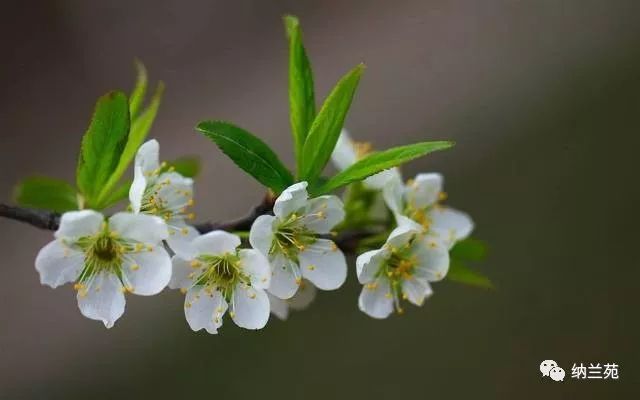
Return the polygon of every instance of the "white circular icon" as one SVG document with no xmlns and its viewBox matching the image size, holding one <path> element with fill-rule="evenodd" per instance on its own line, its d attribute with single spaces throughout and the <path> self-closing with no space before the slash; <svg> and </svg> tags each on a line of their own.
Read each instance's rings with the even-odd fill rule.
<svg viewBox="0 0 640 400">
<path fill-rule="evenodd" d="M 555 381 L 563 381 L 565 376 L 565 370 L 558 366 L 554 366 L 549 372 L 549 376 Z"/>
<path fill-rule="evenodd" d="M 552 368 L 557 367 L 558 367 L 558 365 L 555 361 L 551 360 L 544 360 L 540 365 L 540 373 L 541 371 L 543 377 L 548 376 Z"/>
</svg>

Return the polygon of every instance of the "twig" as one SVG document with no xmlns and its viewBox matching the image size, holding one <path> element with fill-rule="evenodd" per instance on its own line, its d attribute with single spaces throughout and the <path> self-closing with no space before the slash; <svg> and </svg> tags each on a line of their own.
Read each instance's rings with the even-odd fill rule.
<svg viewBox="0 0 640 400">
<path fill-rule="evenodd" d="M 50 230 L 54 231 L 58 229 L 60 221 L 60 214 L 52 212 L 12 206 L 0 204 L 0 217 L 20 221 L 41 229 Z M 273 208 L 274 200 L 273 196 L 268 194 L 248 215 L 234 220 L 223 222 L 208 222 L 197 224 L 194 227 L 201 233 L 206 233 L 214 230 L 237 231 L 248 231 L 253 223 L 259 216 L 271 213 Z M 355 230 L 341 232 L 335 237 L 330 237 L 344 252 L 351 253 L 355 252 L 361 240 L 377 235 L 380 232 L 369 230 Z"/>
<path fill-rule="evenodd" d="M 0 204 L 0 216 L 29 224 L 40 229 L 53 230 L 58 230 L 60 219 L 60 214 L 52 212 L 19 207 L 11 206 L 3 204 Z"/>
</svg>

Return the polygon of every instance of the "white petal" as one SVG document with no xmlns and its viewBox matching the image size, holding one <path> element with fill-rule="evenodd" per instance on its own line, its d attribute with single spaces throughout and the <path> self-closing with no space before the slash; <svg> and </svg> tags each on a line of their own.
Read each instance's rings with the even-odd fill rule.
<svg viewBox="0 0 640 400">
<path fill-rule="evenodd" d="M 356 258 L 356 269 L 359 282 L 363 284 L 368 283 L 373 281 L 380 270 L 383 262 L 388 255 L 388 251 L 384 249 L 377 250 L 373 250 L 363 253 Z"/>
<path fill-rule="evenodd" d="M 168 226 L 169 236 L 166 240 L 170 248 L 174 253 L 179 254 L 185 257 L 190 258 L 196 256 L 196 249 L 192 242 L 201 235 L 199 233 L 194 227 L 190 226 L 181 220 L 172 220 Z"/>
<path fill-rule="evenodd" d="M 168 229 L 165 223 L 161 218 L 154 216 L 142 214 L 136 214 L 121 212 L 113 215 L 109 220 L 109 228 L 123 238 L 145 243 L 156 244 L 168 238 Z"/>
<path fill-rule="evenodd" d="M 101 213 L 91 210 L 82 210 L 80 211 L 72 211 L 64 213 L 61 218 L 59 227 L 54 236 L 57 238 L 75 238 L 95 235 L 95 234 L 99 232 L 104 221 L 104 217 Z"/>
<path fill-rule="evenodd" d="M 345 282 L 347 269 L 344 255 L 331 240 L 319 239 L 299 254 L 300 267 L 303 276 L 314 284 L 318 288 L 324 290 L 334 290 L 338 288 Z"/>
<path fill-rule="evenodd" d="M 175 172 L 169 172 L 161 174 L 156 181 L 158 183 L 155 187 L 157 191 L 157 197 L 162 200 L 165 205 L 165 208 L 176 212 L 181 212 L 184 208 L 189 206 L 189 202 L 193 197 L 193 181 L 191 178 L 187 178 Z"/>
<path fill-rule="evenodd" d="M 342 202 L 337 196 L 331 195 L 327 195 L 311 199 L 308 203 L 305 217 L 303 220 L 304 225 L 311 230 L 320 234 L 327 234 L 334 227 L 343 220 L 345 215 L 344 206 Z"/>
<path fill-rule="evenodd" d="M 135 165 L 141 167 L 143 173 L 147 173 L 156 170 L 159 166 L 159 144 L 156 139 L 152 139 L 141 145 L 137 152 L 135 159 Z"/>
<path fill-rule="evenodd" d="M 400 171 L 396 168 L 391 168 L 378 173 L 367 178 L 363 182 L 366 187 L 370 189 L 378 190 L 382 190 L 387 184 L 393 180 L 397 180 L 401 181 Z"/>
<path fill-rule="evenodd" d="M 203 271 L 204 267 L 202 264 L 196 264 L 196 268 L 192 267 L 191 260 L 183 258 L 179 255 L 175 255 L 171 260 L 172 264 L 172 273 L 170 281 L 168 285 L 171 289 L 190 289 Z"/>
<path fill-rule="evenodd" d="M 359 297 L 358 305 L 360 310 L 366 314 L 374 318 L 381 319 L 387 318 L 393 311 L 393 299 L 389 282 L 385 277 L 380 277 L 372 284 L 364 286 Z"/>
<path fill-rule="evenodd" d="M 417 259 L 418 264 L 416 265 L 415 272 L 415 277 L 423 278 L 431 282 L 443 280 L 448 271 L 450 262 L 448 248 L 447 244 L 432 236 L 428 236 L 414 243 L 412 250 Z"/>
<path fill-rule="evenodd" d="M 222 324 L 222 318 L 228 307 L 227 303 L 220 292 L 216 290 L 208 290 L 201 286 L 197 286 L 188 291 L 185 298 L 185 316 L 190 328 L 194 331 L 204 329 L 211 334 L 217 334 L 217 330 Z"/>
<path fill-rule="evenodd" d="M 295 184 L 284 190 L 276 200 L 274 206 L 274 214 L 280 218 L 286 218 L 291 214 L 298 211 L 304 207 L 308 199 L 307 186 L 307 182 L 302 181 Z"/>
<path fill-rule="evenodd" d="M 289 307 L 286 300 L 281 299 L 275 296 L 270 293 L 267 293 L 270 305 L 270 312 L 280 319 L 285 321 L 288 317 L 289 313 Z"/>
<path fill-rule="evenodd" d="M 123 271 L 126 278 L 125 282 L 130 288 L 133 293 L 140 295 L 153 295 L 158 293 L 166 287 L 170 280 L 172 272 L 172 267 L 171 258 L 161 244 L 156 246 L 152 246 L 140 252 L 126 254 L 123 266 Z"/>
<path fill-rule="evenodd" d="M 343 170 L 354 164 L 358 159 L 355 147 L 351 138 L 347 130 L 346 129 L 342 129 L 331 157 L 332 161 L 338 170 Z"/>
<path fill-rule="evenodd" d="M 421 306 L 426 298 L 434 293 L 426 279 L 421 279 L 413 277 L 414 278 L 403 281 L 402 286 L 402 291 L 407 300 L 416 305 Z"/>
<path fill-rule="evenodd" d="M 271 282 L 268 291 L 277 297 L 283 299 L 287 299 L 292 297 L 298 289 L 301 281 L 301 276 L 299 268 L 293 261 L 285 257 L 281 253 L 270 259 L 271 270 L 272 270 Z"/>
<path fill-rule="evenodd" d="M 241 268 L 250 278 L 252 286 L 257 289 L 265 289 L 269 287 L 271 278 L 271 270 L 268 259 L 263 254 L 256 250 L 252 249 L 243 249 L 239 251 L 241 263 Z"/>
<path fill-rule="evenodd" d="M 404 185 L 401 178 L 399 179 L 392 179 L 384 186 L 383 191 L 383 196 L 386 203 L 390 210 L 396 214 L 404 212 L 404 199 L 403 195 L 404 191 Z"/>
<path fill-rule="evenodd" d="M 263 255 L 268 256 L 273 240 L 273 222 L 275 221 L 275 217 L 268 215 L 262 215 L 255 220 L 251 227 L 249 238 L 249 241 L 252 247 L 260 251 Z"/>
<path fill-rule="evenodd" d="M 129 194 L 129 200 L 131 204 L 132 209 L 134 213 L 139 213 L 141 208 L 143 199 L 147 184 L 147 180 L 145 176 L 141 166 L 137 165 L 134 168 L 134 179 L 130 187 Z"/>
<path fill-rule="evenodd" d="M 84 316 L 91 319 L 102 321 L 107 328 L 111 328 L 117 319 L 121 317 L 125 309 L 125 299 L 120 280 L 113 274 L 106 272 L 102 272 L 95 276 L 85 289 L 78 291 L 77 297 L 79 309 Z"/>
<path fill-rule="evenodd" d="M 260 329 L 265 326 L 269 318 L 270 308 L 269 300 L 266 293 L 262 290 L 240 284 L 237 284 L 234 290 L 232 304 L 232 318 L 238 326 L 248 329 Z"/>
<path fill-rule="evenodd" d="M 405 230 L 413 230 L 417 232 L 421 232 L 424 231 L 424 227 L 422 225 L 406 216 L 398 214 L 395 216 L 398 227 Z M 393 232 L 392 234 L 391 236 L 393 236 Z"/>
<path fill-rule="evenodd" d="M 238 236 L 225 231 L 217 230 L 200 236 L 193 240 L 192 244 L 198 254 L 218 255 L 222 255 L 226 253 L 235 253 L 235 249 L 242 243 Z"/>
<path fill-rule="evenodd" d="M 431 221 L 430 229 L 438 234 L 441 240 L 442 240 L 452 247 L 455 242 L 464 239 L 470 235 L 474 227 L 471 217 L 467 214 L 449 207 L 440 207 L 434 207 L 429 214 Z"/>
<path fill-rule="evenodd" d="M 84 255 L 82 252 L 68 248 L 58 240 L 54 240 L 41 249 L 38 254 L 35 261 L 35 266 L 40 276 L 40 283 L 55 288 L 66 283 L 75 281 L 78 277 L 84 266 Z"/>
<path fill-rule="evenodd" d="M 414 224 L 401 224 L 393 230 L 389 236 L 385 245 L 388 248 L 400 248 L 406 245 L 420 233 L 422 228 Z"/>
<path fill-rule="evenodd" d="M 317 293 L 316 287 L 309 281 L 303 279 L 299 289 L 294 296 L 286 301 L 289 307 L 294 310 L 302 310 L 307 308 L 312 302 L 315 298 Z"/>
<path fill-rule="evenodd" d="M 405 197 L 407 204 L 411 205 L 413 209 L 421 209 L 432 205 L 436 203 L 442 190 L 443 182 L 443 178 L 441 174 L 435 173 L 427 173 L 423 174 L 418 174 L 414 180 L 406 185 Z"/>
</svg>

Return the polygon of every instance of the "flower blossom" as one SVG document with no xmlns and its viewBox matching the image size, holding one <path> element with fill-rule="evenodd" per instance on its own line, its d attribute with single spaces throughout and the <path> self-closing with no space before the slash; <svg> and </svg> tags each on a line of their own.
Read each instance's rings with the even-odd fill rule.
<svg viewBox="0 0 640 400">
<path fill-rule="evenodd" d="M 173 258 L 173 275 L 168 287 L 180 290 L 186 294 L 184 306 L 186 320 L 193 331 L 203 329 L 215 335 L 222 324 L 222 319 L 227 310 L 233 320 L 238 326 L 248 329 L 262 329 L 268 321 L 270 310 L 269 300 L 264 290 L 269 286 L 271 273 L 268 261 L 261 253 L 253 249 L 237 249 L 241 242 L 238 236 L 222 231 L 214 231 L 198 237 L 192 242 L 195 252 L 193 256 L 187 258 L 177 253 Z"/>
<path fill-rule="evenodd" d="M 182 176 L 164 163 L 159 164 L 159 143 L 155 140 L 151 140 L 141 145 L 137 153 L 134 168 L 134 180 L 130 188 L 129 197 L 133 211 L 137 213 L 159 216 L 165 220 L 169 229 L 169 236 L 166 241 L 168 245 L 174 253 L 190 254 L 194 251 L 190 244 L 192 240 L 198 236 L 198 232 L 185 222 L 195 217 L 193 213 L 189 212 L 189 207 L 193 206 L 193 180 Z"/>
<path fill-rule="evenodd" d="M 35 263 L 36 268 L 40 275 L 41 283 L 55 288 L 66 283 L 75 282 L 74 287 L 77 291 L 77 300 L 81 313 L 88 318 L 102 321 L 107 328 L 111 328 L 125 310 L 125 292 L 141 295 L 153 295 L 159 293 L 169 282 L 171 275 L 171 261 L 161 242 L 169 236 L 167 227 L 163 220 L 154 216 L 126 213 L 117 213 L 106 220 L 102 214 L 92 210 L 71 211 L 62 215 L 59 228 L 54 234 L 55 239 L 39 251 Z"/>
<path fill-rule="evenodd" d="M 384 197 L 388 206 L 394 213 L 399 224 L 403 223 L 403 218 L 407 218 L 419 224 L 429 234 L 437 237 L 450 248 L 458 241 L 468 237 L 472 231 L 474 226 L 473 222 L 468 214 L 440 204 L 442 201 L 446 200 L 446 193 L 442 191 L 443 183 L 443 176 L 437 173 L 423 173 L 418 175 L 413 179 L 404 184 L 401 179 L 393 179 L 388 182 L 383 191 Z"/>
<path fill-rule="evenodd" d="M 274 204 L 274 216 L 264 215 L 258 217 L 251 227 L 250 242 L 252 246 L 268 257 L 272 272 L 271 284 L 268 291 L 280 299 L 290 299 L 297 291 L 305 278 L 321 290 L 335 290 L 343 284 L 346 278 L 346 259 L 334 242 L 319 235 L 329 234 L 332 228 L 344 218 L 343 204 L 337 196 L 329 195 L 309 199 L 306 188 L 308 182 L 299 182 L 284 190 Z"/>
<path fill-rule="evenodd" d="M 381 319 L 386 318 L 395 310 L 399 313 L 405 312 L 400 300 L 406 300 L 415 305 L 421 306 L 426 298 L 432 294 L 430 282 L 438 281 L 444 278 L 449 269 L 449 254 L 446 244 L 440 241 L 437 237 L 426 235 L 420 226 L 407 220 L 393 231 L 381 249 L 369 251 L 362 254 L 357 258 L 356 263 L 357 274 L 359 282 L 364 285 L 358 301 L 359 309 L 371 317 Z"/>
</svg>

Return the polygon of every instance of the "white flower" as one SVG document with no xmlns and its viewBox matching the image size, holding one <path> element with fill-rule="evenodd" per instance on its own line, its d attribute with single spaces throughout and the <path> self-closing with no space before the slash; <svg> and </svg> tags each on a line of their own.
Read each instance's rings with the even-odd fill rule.
<svg viewBox="0 0 640 400">
<path fill-rule="evenodd" d="M 306 189 L 308 183 L 300 182 L 289 187 L 279 196 L 274 205 L 274 216 L 264 215 L 257 218 L 250 230 L 250 244 L 268 257 L 272 271 L 272 278 L 269 292 L 281 299 L 290 298 L 296 293 L 304 277 L 318 288 L 324 290 L 333 290 L 339 288 L 346 280 L 346 259 L 333 241 L 318 236 L 330 233 L 331 229 L 345 217 L 342 202 L 336 196 L 328 195 L 309 199 Z"/>
<path fill-rule="evenodd" d="M 356 261 L 358 279 L 364 286 L 359 298 L 359 309 L 373 318 L 383 319 L 389 316 L 395 308 L 398 313 L 403 313 L 400 299 L 405 299 L 418 306 L 422 305 L 426 297 L 433 293 L 429 282 L 437 281 L 443 279 L 448 271 L 449 265 L 449 255 L 446 245 L 434 237 L 425 235 L 421 227 L 411 223 L 401 225 L 391 233 L 385 245 L 380 249 L 367 252 L 360 255 Z"/>
<path fill-rule="evenodd" d="M 238 326 L 248 329 L 262 329 L 268 321 L 270 309 L 269 300 L 264 290 L 269 286 L 271 276 L 268 261 L 260 252 L 252 249 L 237 249 L 241 242 L 238 236 L 222 231 L 212 231 L 193 240 L 195 252 L 194 256 L 185 258 L 178 254 L 173 257 L 173 275 L 168 287 L 180 290 L 186 294 L 185 303 L 185 316 L 192 330 L 196 331 L 203 329 L 212 334 L 216 334 L 218 329 L 222 324 L 222 318 L 228 309 L 233 320 Z"/>
<path fill-rule="evenodd" d="M 394 179 L 388 182 L 383 191 L 384 197 L 388 206 L 395 214 L 400 225 L 403 218 L 408 218 L 418 223 L 430 234 L 438 237 L 450 248 L 458 241 L 468 237 L 472 231 L 474 226 L 473 222 L 468 214 L 439 204 L 447 198 L 442 189 L 443 183 L 443 176 L 437 173 L 424 173 L 417 175 L 415 179 L 411 180 L 405 185 L 401 179 Z"/>
<path fill-rule="evenodd" d="M 275 315 L 282 320 L 287 320 L 290 310 L 300 311 L 305 309 L 312 303 L 316 296 L 317 290 L 313 284 L 305 279 L 303 279 L 298 290 L 294 296 L 288 299 L 281 299 L 269 293 L 268 294 L 271 307 L 271 313 Z"/>
<path fill-rule="evenodd" d="M 343 170 L 349 167 L 372 152 L 373 148 L 371 144 L 366 142 L 357 142 L 352 140 L 347 130 L 343 129 L 339 137 L 331 157 L 334 164 L 339 170 Z M 382 190 L 388 181 L 400 176 L 399 170 L 395 167 L 378 173 L 363 180 L 363 184 L 369 189 L 378 190 Z"/>
<path fill-rule="evenodd" d="M 168 237 L 167 227 L 162 219 L 152 216 L 127 213 L 117 213 L 105 221 L 102 214 L 91 210 L 68 212 L 62 215 L 59 228 L 54 235 L 56 239 L 40 250 L 35 263 L 41 282 L 54 288 L 69 282 L 76 282 L 77 298 L 81 313 L 88 318 L 101 321 L 109 329 L 123 313 L 125 308 L 125 292 L 141 295 L 153 295 L 159 293 L 169 282 L 171 275 L 171 261 L 161 242 Z"/>
<path fill-rule="evenodd" d="M 188 211 L 189 207 L 193 206 L 193 179 L 186 178 L 167 167 L 165 163 L 159 165 L 159 143 L 155 140 L 150 140 L 142 145 L 137 152 L 134 167 L 134 180 L 130 188 L 129 197 L 133 211 L 139 213 L 159 216 L 165 220 L 169 228 L 169 235 L 167 242 L 173 252 L 185 255 L 192 255 L 194 250 L 190 244 L 198 235 L 197 231 L 185 222 L 194 218 L 194 214 Z"/>
</svg>

